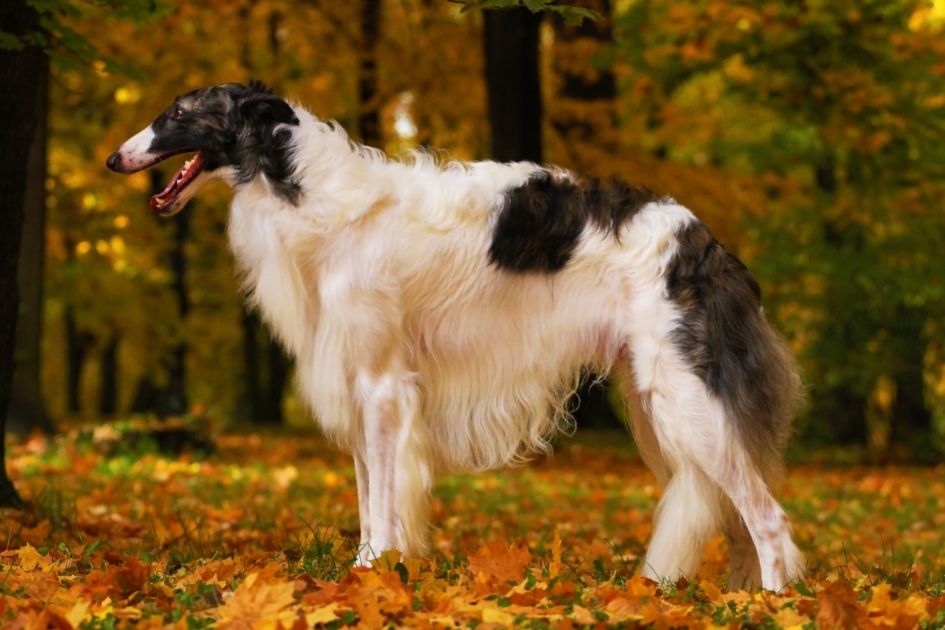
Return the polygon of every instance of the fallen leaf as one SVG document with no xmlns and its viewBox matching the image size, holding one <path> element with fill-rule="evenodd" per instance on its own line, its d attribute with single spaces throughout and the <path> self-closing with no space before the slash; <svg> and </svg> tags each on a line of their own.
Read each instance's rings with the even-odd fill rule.
<svg viewBox="0 0 945 630">
<path fill-rule="evenodd" d="M 296 615 L 290 608 L 295 603 L 294 592 L 294 583 L 290 581 L 280 581 L 260 580 L 258 571 L 249 575 L 226 602 L 216 612 L 218 622 L 216 627 L 237 630 L 248 630 L 274 627 L 278 622 L 285 626 L 291 626 Z"/>
<path fill-rule="evenodd" d="M 827 585 L 817 596 L 819 609 L 816 620 L 818 628 L 832 629 L 864 629 L 874 627 L 865 611 L 857 600 L 855 594 L 845 582 L 837 581 Z"/>
<path fill-rule="evenodd" d="M 531 556 L 526 546 L 510 546 L 498 541 L 492 541 L 483 546 L 474 554 L 469 557 L 469 567 L 472 572 L 479 573 L 498 580 L 502 582 L 517 581 L 523 577 L 525 568 L 531 560 Z"/>
</svg>

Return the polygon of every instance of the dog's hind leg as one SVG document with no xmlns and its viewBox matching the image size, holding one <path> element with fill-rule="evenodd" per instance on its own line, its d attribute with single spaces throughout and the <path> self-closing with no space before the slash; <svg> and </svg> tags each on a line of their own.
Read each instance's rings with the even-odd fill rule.
<svg viewBox="0 0 945 630">
<path fill-rule="evenodd" d="M 723 531 L 727 541 L 730 558 L 729 572 L 727 586 L 729 590 L 736 590 L 740 589 L 751 590 L 761 586 L 761 570 L 758 557 L 750 533 L 741 517 L 729 500 L 725 497 L 723 511 Z"/>
<path fill-rule="evenodd" d="M 652 419 L 649 413 L 643 406 L 641 397 L 638 391 L 629 365 L 617 364 L 613 371 L 620 389 L 621 396 L 627 411 L 627 420 L 637 449 L 644 463 L 654 475 L 660 487 L 665 488 L 673 474 L 669 463 L 663 453 L 662 448 L 653 429 Z"/>
<path fill-rule="evenodd" d="M 698 467 L 665 451 L 655 431 L 652 417 L 635 385 L 629 367 L 619 366 L 615 370 L 628 411 L 630 427 L 642 459 L 664 490 L 656 511 L 653 532 L 641 572 L 645 576 L 655 580 L 675 580 L 680 577 L 691 578 L 697 572 L 705 542 L 718 530 L 720 492 Z"/>
<path fill-rule="evenodd" d="M 735 438 L 726 445 L 717 447 L 718 454 L 705 458 L 702 463 L 730 499 L 746 529 L 757 554 L 761 577 L 761 586 L 770 590 L 779 591 L 804 574 L 804 559 L 791 537 L 791 530 L 787 515 L 771 494 L 764 479 L 752 462 L 747 452 Z M 737 543 L 732 550 L 734 565 L 738 547 Z"/>
<path fill-rule="evenodd" d="M 653 532 L 641 572 L 645 576 L 655 580 L 668 579 L 674 581 L 680 577 L 693 578 L 699 567 L 705 542 L 718 530 L 718 490 L 699 468 L 686 463 L 675 470 L 665 489 L 656 510 Z"/>
<path fill-rule="evenodd" d="M 649 363 L 641 366 L 637 355 L 635 362 L 644 408 L 650 412 L 654 434 L 675 473 L 660 506 L 657 527 L 663 527 L 664 512 L 682 520 L 696 520 L 686 528 L 694 530 L 709 526 L 708 507 L 712 508 L 716 523 L 721 524 L 723 503 L 716 501 L 714 506 L 708 498 L 710 491 L 700 480 L 708 480 L 729 499 L 746 528 L 759 560 L 762 586 L 777 591 L 802 574 L 804 560 L 791 538 L 787 517 L 770 493 L 761 472 L 756 467 L 722 405 L 710 392 L 673 347 L 664 343 L 657 353 L 644 358 Z M 682 490 L 672 490 L 673 483 L 680 472 L 688 475 L 680 482 Z M 660 549 L 653 547 L 654 565 L 664 567 L 656 562 Z M 654 534 L 654 542 L 662 542 L 658 529 Z M 739 534 L 737 527 L 728 531 Z"/>
</svg>

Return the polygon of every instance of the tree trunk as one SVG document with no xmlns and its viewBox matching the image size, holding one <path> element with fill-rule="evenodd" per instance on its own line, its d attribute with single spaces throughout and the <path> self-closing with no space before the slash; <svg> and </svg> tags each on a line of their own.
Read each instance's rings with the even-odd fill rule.
<svg viewBox="0 0 945 630">
<path fill-rule="evenodd" d="M 256 339 L 259 326 L 259 319 L 253 311 L 244 303 L 240 315 L 240 327 L 243 331 L 243 393 L 237 411 L 238 419 L 242 421 L 256 422 L 256 419 L 262 417 L 262 383 L 259 376 L 260 372 L 259 363 L 259 345 Z"/>
<path fill-rule="evenodd" d="M 141 414 L 154 412 L 159 406 L 159 399 L 161 395 L 153 380 L 152 376 L 147 373 L 139 377 L 132 400 L 129 411 L 133 414 Z"/>
<path fill-rule="evenodd" d="M 6 473 L 5 456 L 5 432 L 13 380 L 15 339 L 20 298 L 17 275 L 30 150 L 34 139 L 34 130 L 42 108 L 36 84 L 37 78 L 45 73 L 45 57 L 43 52 L 33 45 L 19 50 L 0 49 L 0 83 L 8 97 L 0 98 L 0 155 L 4 155 L 4 168 L 0 170 L 0 260 L 0 506 L 21 506 L 22 502 Z M 5 31 L 14 35 L 20 35 L 35 29 L 38 23 L 36 13 L 25 0 L 5 0 L 0 6 L 0 23 Z"/>
<path fill-rule="evenodd" d="M 378 83 L 378 65 L 377 52 L 379 37 L 382 6 L 381 0 L 362 0 L 360 15 L 360 35 L 358 89 L 359 108 L 358 128 L 362 143 L 380 148 L 382 144 L 382 136 L 380 128 L 380 109 Z"/>
<path fill-rule="evenodd" d="M 260 424 L 280 425 L 284 421 L 283 404 L 284 395 L 291 367 L 291 360 L 262 324 L 257 314 L 244 306 L 241 321 L 243 334 L 244 382 L 245 386 L 238 414 L 239 420 Z"/>
<path fill-rule="evenodd" d="M 539 66 L 539 27 L 542 16 L 521 8 L 484 11 L 484 47 L 489 116 L 491 125 L 492 156 L 500 161 L 526 160 L 536 162 L 542 162 L 542 114 Z"/>
<path fill-rule="evenodd" d="M 100 391 L 99 412 L 104 417 L 114 416 L 118 411 L 118 351 L 120 343 L 120 336 L 119 332 L 113 332 L 100 356 Z"/>
<path fill-rule="evenodd" d="M 34 138 L 29 156 L 18 272 L 21 302 L 17 330 L 15 354 L 15 369 L 11 404 L 8 420 L 11 431 L 24 436 L 37 428 L 47 434 L 53 431 L 51 420 L 45 412 L 41 390 L 41 345 L 43 314 L 43 276 L 45 251 L 46 141 L 48 94 L 48 60 L 43 56 L 41 70 L 36 83 L 38 111 Z"/>
<path fill-rule="evenodd" d="M 924 370 L 927 347 L 926 337 L 923 330 L 930 314 L 922 310 L 902 307 L 898 311 L 893 319 L 896 337 L 909 342 L 899 344 L 900 352 L 895 364 L 898 369 L 894 372 L 896 396 L 892 411 L 891 440 L 893 445 L 904 449 L 904 453 L 916 456 L 911 461 L 918 463 L 933 463 L 939 459 L 940 454 L 929 448 L 929 436 L 933 434 L 933 415 L 926 401 Z"/>
<path fill-rule="evenodd" d="M 92 334 L 79 330 L 75 319 L 74 308 L 71 304 L 67 304 L 64 311 L 64 322 L 66 342 L 66 367 L 67 411 L 74 416 L 81 412 L 81 377 L 88 351 L 94 344 L 95 340 Z"/>
<path fill-rule="evenodd" d="M 284 419 L 282 407 L 283 396 L 290 368 L 290 360 L 280 345 L 270 338 L 268 346 L 267 366 L 268 370 L 268 386 L 264 414 L 262 418 L 264 422 L 276 425 L 281 425 Z"/>
<path fill-rule="evenodd" d="M 553 156 L 557 163 L 581 172 L 594 171 L 603 156 L 611 156 L 617 149 L 616 81 L 611 68 L 600 63 L 614 45 L 611 0 L 574 0 L 569 4 L 594 10 L 602 16 L 597 20 L 585 19 L 580 25 L 570 26 L 560 19 L 555 20 L 555 39 L 553 51 L 553 69 L 556 87 L 556 98 L 549 106 L 549 117 L 551 126 L 557 134 L 562 156 Z"/>
</svg>

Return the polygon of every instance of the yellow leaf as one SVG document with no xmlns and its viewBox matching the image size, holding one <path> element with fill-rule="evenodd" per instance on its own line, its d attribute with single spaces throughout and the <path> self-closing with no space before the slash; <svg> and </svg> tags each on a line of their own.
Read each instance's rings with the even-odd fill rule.
<svg viewBox="0 0 945 630">
<path fill-rule="evenodd" d="M 882 612 L 888 607 L 891 601 L 891 586 L 885 582 L 872 587 L 869 608 L 871 612 Z"/>
<path fill-rule="evenodd" d="M 639 601 L 632 600 L 622 597 L 618 597 L 606 603 L 605 612 L 608 614 L 610 623 L 615 623 L 630 620 L 641 620 L 643 616 L 638 613 L 639 605 Z"/>
<path fill-rule="evenodd" d="M 549 567 L 549 574 L 551 578 L 555 578 L 560 574 L 561 568 L 561 547 L 562 543 L 559 529 L 556 527 L 554 531 L 554 536 L 551 545 L 551 553 L 552 557 Z"/>
<path fill-rule="evenodd" d="M 317 624 L 327 624 L 339 619 L 337 612 L 339 606 L 337 602 L 332 602 L 305 614 L 306 626 L 311 627 Z"/>
<path fill-rule="evenodd" d="M 65 615 L 65 619 L 75 628 L 78 628 L 81 622 L 87 618 L 90 606 L 90 602 L 80 599 L 79 598 Z"/>
<path fill-rule="evenodd" d="M 656 596 L 656 582 L 639 574 L 635 574 L 627 584 L 626 589 L 627 594 L 635 598 L 639 598 L 647 596 L 651 597 Z"/>
<path fill-rule="evenodd" d="M 497 608 L 485 608 L 482 612 L 482 621 L 485 623 L 498 624 L 504 626 L 509 626 L 513 624 L 515 617 L 512 615 Z"/>
<path fill-rule="evenodd" d="M 422 564 L 423 564 L 421 560 L 417 558 L 402 559 L 402 562 L 407 569 L 410 581 L 414 581 L 417 580 L 421 574 Z"/>
<path fill-rule="evenodd" d="M 372 561 L 372 565 L 374 568 L 386 570 L 390 571 L 394 570 L 395 565 L 400 561 L 402 555 L 400 551 L 392 549 L 385 551 L 378 557 Z"/>
<path fill-rule="evenodd" d="M 275 627 L 277 621 L 288 628 L 292 625 L 295 617 L 294 611 L 290 609 L 294 602 L 294 583 L 290 581 L 278 581 L 271 578 L 261 580 L 259 572 L 250 573 L 225 604 L 217 609 L 219 628 L 252 628 Z"/>
<path fill-rule="evenodd" d="M 593 616 L 589 610 L 578 605 L 574 605 L 570 617 L 574 621 L 578 624 L 585 625 L 592 625 L 598 623 L 599 620 Z"/>
<path fill-rule="evenodd" d="M 17 550 L 20 567 L 24 570 L 31 571 L 39 568 L 46 571 L 52 563 L 49 559 L 43 556 L 31 545 L 28 544 Z"/>
<path fill-rule="evenodd" d="M 811 619 L 798 613 L 793 607 L 787 606 L 779 610 L 773 617 L 779 625 L 787 630 L 798 630 L 811 621 Z"/>
<path fill-rule="evenodd" d="M 714 583 L 704 580 L 699 585 L 708 598 L 711 603 L 720 603 L 722 600 L 722 592 Z"/>
</svg>

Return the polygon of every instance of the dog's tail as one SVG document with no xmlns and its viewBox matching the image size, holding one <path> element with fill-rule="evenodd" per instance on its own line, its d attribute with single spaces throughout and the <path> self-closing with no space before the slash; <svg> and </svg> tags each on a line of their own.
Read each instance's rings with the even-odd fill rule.
<svg viewBox="0 0 945 630">
<path fill-rule="evenodd" d="M 680 348 L 709 390 L 722 402 L 742 445 L 747 449 L 754 464 L 770 483 L 782 474 L 781 454 L 791 431 L 793 420 L 802 399 L 802 385 L 791 353 L 782 339 L 766 320 L 762 309 L 760 288 L 741 261 L 722 247 L 703 224 L 694 221 L 677 232 L 678 250 L 666 276 L 669 295 L 679 309 L 681 316 L 673 333 L 674 343 Z"/>
</svg>

